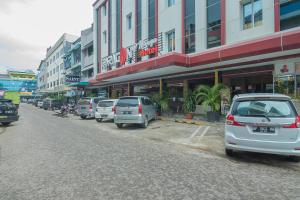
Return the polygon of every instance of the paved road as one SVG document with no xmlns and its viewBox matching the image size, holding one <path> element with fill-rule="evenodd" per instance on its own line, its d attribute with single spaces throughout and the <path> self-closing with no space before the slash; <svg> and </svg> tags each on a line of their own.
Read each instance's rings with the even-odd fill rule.
<svg viewBox="0 0 300 200">
<path fill-rule="evenodd" d="M 209 153 L 192 151 L 166 143 L 141 138 L 117 131 L 109 132 L 109 129 L 101 130 L 101 126 L 95 122 L 90 120 L 85 121 L 53 116 L 51 112 L 40 110 L 29 105 L 22 105 L 20 109 L 21 120 L 8 128 L 0 128 L 0 145 L 1 149 L 0 166 L 0 199 L 123 199 L 170 199 L 174 200 L 209 199 L 300 199 L 300 168 L 288 168 L 249 162 L 241 162 L 215 156 Z"/>
</svg>

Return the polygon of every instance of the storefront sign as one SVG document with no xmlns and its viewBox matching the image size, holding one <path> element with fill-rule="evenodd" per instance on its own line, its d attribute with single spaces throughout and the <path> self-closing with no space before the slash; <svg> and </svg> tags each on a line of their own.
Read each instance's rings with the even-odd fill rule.
<svg viewBox="0 0 300 200">
<path fill-rule="evenodd" d="M 124 65 L 127 63 L 131 63 L 135 61 L 136 56 L 140 57 L 144 57 L 148 55 L 154 54 L 159 52 L 162 51 L 163 46 L 162 42 L 162 33 L 160 33 L 158 37 L 158 38 L 149 39 L 142 41 L 139 42 L 126 48 L 121 48 L 120 51 L 109 56 L 102 58 L 102 68 L 104 71 L 111 68 L 113 66 L 117 66 L 117 64 Z"/>
<path fill-rule="evenodd" d="M 295 73 L 295 63 L 278 63 L 276 64 L 275 65 L 275 73 L 276 75 L 291 74 Z"/>
<path fill-rule="evenodd" d="M 66 75 L 65 78 L 65 82 L 70 83 L 75 83 L 80 82 L 80 76 L 68 75 Z"/>
</svg>

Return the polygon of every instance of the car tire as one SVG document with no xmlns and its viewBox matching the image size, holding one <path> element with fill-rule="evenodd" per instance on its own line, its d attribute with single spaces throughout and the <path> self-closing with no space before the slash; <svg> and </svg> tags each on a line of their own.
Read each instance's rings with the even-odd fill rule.
<svg viewBox="0 0 300 200">
<path fill-rule="evenodd" d="M 119 129 L 120 129 L 124 126 L 123 125 L 122 123 L 118 123 L 116 124 Z"/>
<path fill-rule="evenodd" d="M 232 149 L 225 149 L 225 152 L 227 156 L 232 157 L 234 156 L 234 153 Z"/>
<path fill-rule="evenodd" d="M 289 156 L 289 161 L 294 162 L 300 162 L 300 157 L 298 156 Z"/>
<path fill-rule="evenodd" d="M 146 117 L 143 124 L 142 125 L 143 128 L 147 128 L 148 126 L 149 120 L 148 122 L 148 117 L 146 115 Z"/>
<path fill-rule="evenodd" d="M 87 118 L 86 116 L 80 116 L 82 120 L 83 118 L 83 120 Z"/>
<path fill-rule="evenodd" d="M 101 121 L 102 123 L 102 119 L 100 118 L 96 118 L 96 121 L 100 123 Z"/>
<path fill-rule="evenodd" d="M 11 122 L 2 122 L 3 127 L 4 126 L 7 126 L 11 124 Z"/>
</svg>

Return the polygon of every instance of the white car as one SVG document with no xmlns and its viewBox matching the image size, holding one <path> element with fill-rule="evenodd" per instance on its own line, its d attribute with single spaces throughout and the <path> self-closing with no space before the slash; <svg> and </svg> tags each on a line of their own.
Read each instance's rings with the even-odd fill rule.
<svg viewBox="0 0 300 200">
<path fill-rule="evenodd" d="M 103 100 L 98 103 L 95 114 L 95 118 L 97 122 L 100 122 L 104 120 L 110 120 L 114 119 L 114 110 L 116 103 L 117 105 L 118 99 L 111 99 L 109 100 Z"/>
<path fill-rule="evenodd" d="M 290 157 L 295 161 L 299 161 L 300 153 L 300 119 L 290 97 L 279 94 L 246 94 L 235 96 L 230 110 L 227 116 L 225 127 L 225 146 L 227 155 L 232 156 L 235 151 L 244 151 L 272 154 L 285 155 Z"/>
</svg>

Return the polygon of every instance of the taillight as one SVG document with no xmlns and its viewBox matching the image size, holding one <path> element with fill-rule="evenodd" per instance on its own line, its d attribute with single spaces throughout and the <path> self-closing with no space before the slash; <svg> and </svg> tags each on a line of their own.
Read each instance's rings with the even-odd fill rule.
<svg viewBox="0 0 300 200">
<path fill-rule="evenodd" d="M 113 111 L 115 115 L 116 113 L 116 108 L 115 105 L 112 109 L 112 113 Z"/>
<path fill-rule="evenodd" d="M 226 119 L 226 123 L 227 125 L 236 126 L 246 126 L 242 123 L 240 123 L 236 121 L 235 120 L 233 115 L 228 115 Z"/>
<path fill-rule="evenodd" d="M 142 105 L 140 103 L 138 109 L 138 114 L 142 114 Z"/>
<path fill-rule="evenodd" d="M 89 109 L 92 110 L 92 103 L 89 104 Z"/>
<path fill-rule="evenodd" d="M 284 125 L 283 128 L 300 128 L 300 116 L 297 116 L 295 119 L 295 123 L 290 124 L 288 125 Z"/>
</svg>

